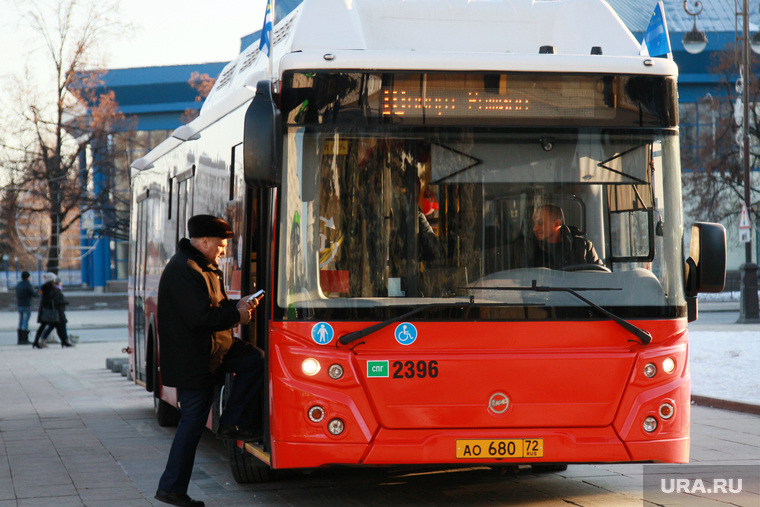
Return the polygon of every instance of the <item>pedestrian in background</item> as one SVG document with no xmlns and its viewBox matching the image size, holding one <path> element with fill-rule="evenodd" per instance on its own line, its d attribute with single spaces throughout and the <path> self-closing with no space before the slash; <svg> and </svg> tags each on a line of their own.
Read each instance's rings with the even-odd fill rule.
<svg viewBox="0 0 760 507">
<path fill-rule="evenodd" d="M 17 307 L 19 315 L 19 322 L 17 332 L 19 345 L 25 344 L 29 344 L 29 321 L 31 314 L 31 309 L 32 299 L 37 297 L 37 293 L 29 280 L 30 276 L 30 272 L 23 271 L 21 277 L 21 281 L 15 286 L 17 302 Z"/>
<path fill-rule="evenodd" d="M 67 303 L 62 292 L 56 285 L 57 277 L 54 273 L 44 273 L 43 278 L 44 282 L 41 288 L 41 300 L 37 320 L 40 325 L 36 333 L 33 348 L 41 348 L 46 347 L 46 340 L 48 335 L 55 329 L 61 341 L 62 347 L 69 347 L 73 346 L 68 337 L 66 327 L 65 307 Z"/>
</svg>

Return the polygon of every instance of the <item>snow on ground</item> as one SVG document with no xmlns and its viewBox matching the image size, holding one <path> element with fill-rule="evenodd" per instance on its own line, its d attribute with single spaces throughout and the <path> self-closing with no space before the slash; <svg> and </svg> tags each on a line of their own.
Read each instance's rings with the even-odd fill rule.
<svg viewBox="0 0 760 507">
<path fill-rule="evenodd" d="M 756 404 L 760 404 L 760 324 L 756 331 L 704 331 L 690 330 L 689 335 L 689 352 L 692 378 L 691 387 L 693 394 L 727 400 Z"/>
<path fill-rule="evenodd" d="M 693 394 L 727 400 L 738 401 L 760 405 L 760 324 L 744 325 L 738 330 L 733 330 L 734 314 L 731 314 L 730 323 L 725 321 L 725 329 L 712 325 L 708 331 L 690 326 L 689 333 L 689 357 L 691 369 L 691 389 Z M 724 292 L 713 294 L 698 294 L 700 303 L 713 302 L 717 303 L 738 302 L 741 298 L 739 292 Z"/>
</svg>

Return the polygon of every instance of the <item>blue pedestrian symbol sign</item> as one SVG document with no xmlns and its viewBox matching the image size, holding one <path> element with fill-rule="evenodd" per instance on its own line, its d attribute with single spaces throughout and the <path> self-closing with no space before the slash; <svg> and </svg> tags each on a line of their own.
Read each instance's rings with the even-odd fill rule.
<svg viewBox="0 0 760 507">
<path fill-rule="evenodd" d="M 414 342 L 417 338 L 417 331 L 416 327 L 412 323 L 405 322 L 398 325 L 395 330 L 394 335 L 398 343 L 404 345 L 408 345 Z"/>
<path fill-rule="evenodd" d="M 329 323 L 325 322 L 319 322 L 312 327 L 311 333 L 312 339 L 318 344 L 322 345 L 329 344 L 332 340 L 334 336 L 334 331 L 332 327 Z"/>
</svg>

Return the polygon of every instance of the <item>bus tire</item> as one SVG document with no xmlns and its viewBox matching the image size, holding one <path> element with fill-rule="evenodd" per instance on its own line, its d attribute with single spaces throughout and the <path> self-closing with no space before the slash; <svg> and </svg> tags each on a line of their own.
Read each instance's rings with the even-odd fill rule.
<svg viewBox="0 0 760 507">
<path fill-rule="evenodd" d="M 275 472 L 270 467 L 253 456 L 243 449 L 239 448 L 236 442 L 228 442 L 230 466 L 233 477 L 238 484 L 250 484 L 270 482 L 276 480 Z"/>
<path fill-rule="evenodd" d="M 531 468 L 534 473 L 544 473 L 559 472 L 567 470 L 568 464 L 532 464 Z"/>
<path fill-rule="evenodd" d="M 164 427 L 176 426 L 178 424 L 180 416 L 179 410 L 174 407 L 157 396 L 154 396 L 154 411 L 158 425 Z"/>
</svg>

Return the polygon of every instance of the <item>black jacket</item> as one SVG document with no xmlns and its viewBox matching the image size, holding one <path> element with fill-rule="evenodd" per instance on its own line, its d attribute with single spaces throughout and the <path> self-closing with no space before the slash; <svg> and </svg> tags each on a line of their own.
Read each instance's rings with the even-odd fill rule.
<svg viewBox="0 0 760 507">
<path fill-rule="evenodd" d="M 602 265 L 592 243 L 575 230 L 572 230 L 566 226 L 562 226 L 562 238 L 560 242 L 555 244 L 541 244 L 532 234 L 527 238 L 520 238 L 514 241 L 512 247 L 511 268 L 538 267 L 547 267 L 553 269 L 561 269 L 568 266 L 590 264 Z"/>
<path fill-rule="evenodd" d="M 18 307 L 30 307 L 31 305 L 32 299 L 37 297 L 36 291 L 31 283 L 28 279 L 18 282 L 15 289 L 16 290 L 17 304 Z"/>
<path fill-rule="evenodd" d="M 42 308 L 53 308 L 57 309 L 59 316 L 59 323 L 66 323 L 67 321 L 65 314 L 65 307 L 68 303 L 65 299 L 61 290 L 56 286 L 54 281 L 45 282 L 41 287 L 41 299 L 37 319 L 37 323 L 42 323 L 41 318 Z"/>
<path fill-rule="evenodd" d="M 169 386 L 188 389 L 199 389 L 211 387 L 219 380 L 216 371 L 233 342 L 232 328 L 240 321 L 240 315 L 236 307 L 237 300 L 230 300 L 226 295 L 221 271 L 200 252 L 192 246 L 188 239 L 184 238 L 180 241 L 178 250 L 164 269 L 159 282 L 157 320 L 162 384 Z"/>
</svg>

